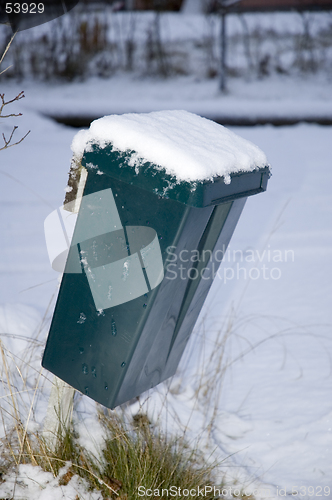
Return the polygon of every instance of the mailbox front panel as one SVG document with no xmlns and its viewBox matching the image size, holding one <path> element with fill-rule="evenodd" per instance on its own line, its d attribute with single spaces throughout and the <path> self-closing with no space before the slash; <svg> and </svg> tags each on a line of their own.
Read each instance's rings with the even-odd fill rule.
<svg viewBox="0 0 332 500">
<path fill-rule="evenodd" d="M 226 248 L 243 206 L 244 200 L 200 208 L 192 207 L 170 199 L 159 197 L 148 191 L 90 170 L 87 180 L 43 359 L 43 366 L 78 390 L 107 407 L 113 408 L 157 384 L 174 373 L 214 277 L 210 270 L 213 259 L 213 251 L 217 248 Z"/>
</svg>

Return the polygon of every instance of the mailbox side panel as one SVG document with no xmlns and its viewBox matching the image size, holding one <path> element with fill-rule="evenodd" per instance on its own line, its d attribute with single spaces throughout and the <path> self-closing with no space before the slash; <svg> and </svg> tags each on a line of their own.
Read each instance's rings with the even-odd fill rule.
<svg viewBox="0 0 332 500">
<path fill-rule="evenodd" d="M 206 221 L 205 229 L 199 233 L 199 239 L 187 238 L 197 231 L 197 219 L 198 211 L 203 209 L 192 209 L 191 216 L 187 218 L 186 223 L 174 254 L 178 256 L 188 254 L 188 245 L 193 256 L 197 250 L 200 256 L 198 260 L 190 261 L 186 268 L 179 272 L 179 266 L 183 264 L 180 259 L 175 266 L 165 273 L 165 278 L 159 290 L 155 303 L 154 314 L 150 315 L 144 327 L 129 367 L 123 380 L 115 405 L 119 405 L 156 385 L 174 374 L 176 370 L 186 345 L 220 264 L 220 252 L 225 253 L 245 203 L 246 197 L 235 201 L 216 206 Z M 158 306 L 162 306 L 165 296 L 172 294 L 172 303 L 165 317 L 158 316 Z M 176 283 L 172 284 L 170 273 L 174 273 L 177 268 Z M 195 279 L 182 279 L 189 275 Z M 219 256 L 215 253 L 219 249 Z"/>
<path fill-rule="evenodd" d="M 195 291 L 191 301 L 184 313 L 182 321 L 180 319 L 177 325 L 178 332 L 175 341 L 169 354 L 165 368 L 162 375 L 162 381 L 174 375 L 195 324 L 220 264 L 220 259 L 217 252 L 224 254 L 227 248 L 245 204 L 247 198 L 242 198 L 233 202 L 227 218 L 214 248 L 212 259 L 206 265 L 203 277 L 200 281 Z"/>
</svg>

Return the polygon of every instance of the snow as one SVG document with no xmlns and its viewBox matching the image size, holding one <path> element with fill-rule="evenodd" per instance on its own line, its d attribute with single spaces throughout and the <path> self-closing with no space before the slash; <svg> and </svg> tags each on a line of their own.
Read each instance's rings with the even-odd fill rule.
<svg viewBox="0 0 332 500">
<path fill-rule="evenodd" d="M 331 128 L 306 125 L 292 127 L 274 128 L 269 126 L 241 129 L 241 134 L 264 147 L 274 167 L 274 174 L 264 195 L 250 198 L 239 221 L 229 252 L 211 291 L 209 300 L 201 316 L 201 326 L 197 330 L 187 354 L 186 369 L 194 375 L 199 355 L 197 344 L 207 351 L 206 360 L 218 343 L 218 330 L 230 330 L 222 362 L 227 366 L 218 400 L 218 414 L 212 434 L 216 445 L 234 455 L 234 461 L 271 486 L 271 495 L 277 485 L 291 491 L 293 486 L 331 487 L 332 467 L 331 402 L 328 396 L 332 390 L 331 367 L 331 312 L 330 308 L 331 284 L 329 277 L 331 269 L 332 244 L 330 191 L 331 171 L 328 156 Z M 239 260 L 241 253 L 233 259 L 233 251 L 242 250 L 244 256 L 249 248 L 258 251 L 260 258 L 248 262 Z M 269 251 L 280 251 L 281 261 L 275 261 Z M 233 278 L 225 282 L 224 275 L 231 276 L 230 268 L 234 270 Z M 237 265 L 246 270 L 236 274 Z M 224 301 L 223 314 L 217 312 Z M 209 372 L 201 360 L 207 374 L 205 380 L 207 384 Z M 280 273 L 270 273 L 276 267 Z M 267 269 L 264 278 L 263 265 Z"/>
<path fill-rule="evenodd" d="M 25 109 L 37 110 L 43 115 L 90 117 L 94 119 L 108 114 L 141 113 L 163 110 L 182 109 L 211 119 L 227 117 L 244 118 L 272 118 L 285 116 L 298 119 L 311 118 L 332 118 L 332 98 L 329 85 L 329 79 L 318 74 L 305 77 L 295 76 L 290 79 L 284 76 L 272 76 L 267 80 L 245 80 L 231 79 L 228 83 L 229 90 L 225 95 L 219 91 L 216 79 L 204 80 L 189 76 L 169 79 L 160 79 L 148 78 L 144 80 L 136 77 L 131 80 L 124 75 L 114 75 L 110 81 L 102 79 L 92 78 L 87 81 L 56 85 L 51 83 L 42 86 L 43 91 L 40 96 L 40 84 L 28 81 L 24 85 L 26 98 L 22 103 Z M 9 94 L 22 90 L 22 86 L 13 82 L 3 85 Z"/>
<path fill-rule="evenodd" d="M 115 115 L 107 116 L 93 122 L 88 131 L 80 131 L 75 137 L 72 143 L 72 150 L 76 158 L 82 158 L 84 150 L 91 151 L 94 144 L 98 144 L 102 149 L 111 144 L 114 150 L 128 153 L 129 158 L 128 164 L 134 168 L 145 162 L 155 164 L 157 169 L 164 169 L 167 174 L 176 177 L 177 181 L 200 181 L 223 175 L 226 183 L 230 183 L 230 174 L 250 171 L 267 166 L 267 159 L 265 155 L 258 147 L 238 136 L 226 128 L 211 121 L 186 111 L 161 111 L 151 113 Z"/>
<path fill-rule="evenodd" d="M 101 494 L 94 492 L 89 492 L 86 483 L 75 474 L 65 486 L 59 486 L 59 481 L 67 472 L 71 464 L 69 463 L 60 470 L 59 474 L 55 479 L 50 472 L 45 472 L 38 466 L 34 466 L 27 464 L 20 464 L 18 474 L 12 473 L 5 476 L 5 480 L 0 486 L 0 495 L 6 495 L 1 498 L 21 498 L 39 500 L 60 500 L 65 498 L 67 500 L 75 500 L 78 498 L 83 498 L 87 500 L 102 500 Z"/>
<path fill-rule="evenodd" d="M 257 489 L 256 498 L 278 499 L 295 489 L 300 492 L 295 498 L 331 498 L 332 481 L 331 328 L 332 321 L 331 298 L 332 217 L 331 190 L 331 127 L 304 123 L 291 127 L 264 126 L 231 128 L 232 132 L 255 144 L 265 152 L 274 170 L 266 192 L 248 199 L 218 277 L 215 281 L 177 373 L 173 380 L 150 391 L 124 411 L 135 413 L 141 408 L 171 432 L 182 433 L 209 456 L 212 448 L 218 460 L 223 460 L 225 476 L 230 486 L 234 478 L 249 492 Z M 25 88 L 26 100 L 13 104 L 13 112 L 24 112 L 22 117 L 5 123 L 5 134 L 13 124 L 19 125 L 18 133 L 31 129 L 29 136 L 18 146 L 1 152 L 0 183 L 1 228 L 0 267 L 2 286 L 0 290 L 0 317 L 1 341 L 7 353 L 12 353 L 10 372 L 19 393 L 19 404 L 28 432 L 42 429 L 51 384 L 46 371 L 42 370 L 37 400 L 33 398 L 35 384 L 40 372 L 40 359 L 58 287 L 57 273 L 49 265 L 43 230 L 44 219 L 63 202 L 71 156 L 70 145 L 76 131 L 50 121 L 46 113 L 94 115 L 135 111 L 143 113 L 165 109 L 183 109 L 209 117 L 230 114 L 234 116 L 332 116 L 332 98 L 329 81 L 320 75 L 300 79 L 277 76 L 257 82 L 230 79 L 228 94 L 218 93 L 216 80 L 200 81 L 186 77 L 167 80 L 141 80 L 123 75 L 104 81 L 95 79 L 69 84 L 4 83 L 2 87 L 8 96 Z M 12 497 L 13 482 L 18 478 L 16 494 L 28 499 L 99 498 L 96 492 L 88 492 L 75 475 L 66 486 L 58 487 L 58 479 L 36 467 L 21 465 L 17 473 L 9 473 L 0 487 L 0 497 Z M 76 395 L 74 423 L 82 446 L 97 455 L 103 438 L 93 402 L 83 395 Z M 10 411 L 3 387 L 1 406 Z M 25 388 L 20 373 L 28 377 Z M 199 385 L 205 390 L 196 395 Z M 35 412 L 28 413 L 32 403 Z M 0 434 L 5 434 L 1 423 Z"/>
</svg>

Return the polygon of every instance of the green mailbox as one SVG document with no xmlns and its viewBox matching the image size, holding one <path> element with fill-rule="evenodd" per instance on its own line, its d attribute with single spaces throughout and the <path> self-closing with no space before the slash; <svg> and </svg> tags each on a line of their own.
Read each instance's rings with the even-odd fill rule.
<svg viewBox="0 0 332 500">
<path fill-rule="evenodd" d="M 81 131 L 73 141 L 74 157 L 82 164 L 80 190 L 84 184 L 77 220 L 70 245 L 57 302 L 42 362 L 44 367 L 81 392 L 107 407 L 114 408 L 153 387 L 174 374 L 213 280 L 241 213 L 247 197 L 265 190 L 270 173 L 265 155 L 257 147 L 214 122 L 183 111 L 160 112 L 106 117 L 92 123 L 89 131 Z"/>
</svg>

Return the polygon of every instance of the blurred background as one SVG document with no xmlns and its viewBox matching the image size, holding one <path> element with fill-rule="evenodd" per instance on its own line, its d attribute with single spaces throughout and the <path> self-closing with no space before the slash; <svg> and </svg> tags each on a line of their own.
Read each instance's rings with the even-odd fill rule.
<svg viewBox="0 0 332 500">
<path fill-rule="evenodd" d="M 28 78 L 38 81 L 77 81 L 91 77 L 110 78 L 124 72 L 141 77 L 170 77 L 189 76 L 201 79 L 214 79 L 220 75 L 222 63 L 230 86 L 234 80 L 265 79 L 273 75 L 288 76 L 304 76 L 320 73 L 331 76 L 332 40 L 332 0 L 182 0 L 128 0 L 108 2 L 82 0 L 71 12 L 53 21 L 18 34 L 6 59 L 11 68 L 1 77 L 17 81 Z M 0 49 L 4 49 L 9 40 L 11 32 L 10 28 L 2 25 L 0 33 Z"/>
<path fill-rule="evenodd" d="M 17 335 L 23 335 L 29 341 L 39 335 L 37 367 L 56 300 L 59 276 L 50 267 L 42 228 L 46 216 L 63 203 L 71 157 L 70 144 L 78 128 L 88 127 L 92 120 L 111 113 L 144 112 L 166 109 L 184 109 L 216 121 L 262 148 L 272 166 L 272 175 L 266 193 L 249 198 L 231 242 L 230 259 L 223 262 L 219 277 L 215 280 L 175 379 L 142 397 L 139 404 L 153 419 L 153 413 L 175 433 L 184 427 L 192 442 L 200 435 L 204 442 L 202 449 L 208 456 L 213 448 L 225 462 L 225 475 L 243 485 L 269 485 L 272 498 L 278 498 L 277 487 L 291 494 L 293 486 L 303 487 L 304 499 L 320 494 L 329 499 L 332 487 L 331 328 L 332 202 L 331 198 L 332 68 L 332 0 L 244 0 L 240 1 L 170 0 L 119 0 L 114 2 L 82 1 L 67 14 L 52 21 L 17 33 L 0 67 L 0 92 L 8 102 L 23 91 L 26 96 L 4 106 L 0 111 L 11 116 L 0 121 L 3 142 L 0 148 L 0 279 L 0 327 L 7 350 L 24 361 Z M 0 24 L 0 54 L 12 37 L 11 27 Z M 34 410 L 34 418 L 41 424 L 47 403 L 47 392 Z M 94 411 L 85 396 L 79 396 L 83 418 Z M 12 145 L 29 133 L 16 147 L 4 146 L 14 130 Z M 236 255 L 255 255 L 254 261 L 232 258 Z M 232 279 L 226 280 L 226 268 L 234 270 Z M 245 269 L 237 276 L 237 265 Z M 264 278 L 263 265 L 269 270 Z"/>
</svg>

